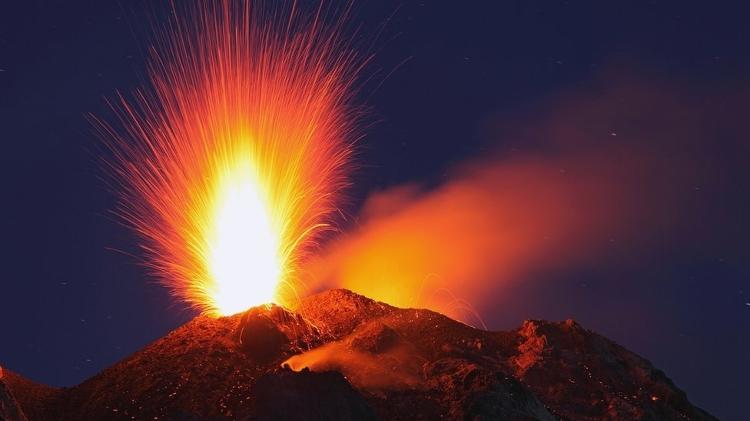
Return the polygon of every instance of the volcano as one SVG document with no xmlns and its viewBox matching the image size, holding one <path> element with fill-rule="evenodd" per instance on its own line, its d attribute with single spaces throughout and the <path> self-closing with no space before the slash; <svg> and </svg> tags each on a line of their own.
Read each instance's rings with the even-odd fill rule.
<svg viewBox="0 0 750 421">
<path fill-rule="evenodd" d="M 517 330 L 492 332 L 473 328 L 429 310 L 396 308 L 340 288 L 304 298 L 295 313 L 278 306 L 260 306 L 230 317 L 200 316 L 138 352 L 75 387 L 53 388 L 35 383 L 5 369 L 0 380 L 0 418 L 9 420 L 166 419 L 198 420 L 257 419 L 364 420 L 368 419 L 577 420 L 611 419 L 634 420 L 667 419 L 698 420 L 716 419 L 690 403 L 686 395 L 663 373 L 646 360 L 571 320 L 559 322 L 528 320 Z"/>
</svg>

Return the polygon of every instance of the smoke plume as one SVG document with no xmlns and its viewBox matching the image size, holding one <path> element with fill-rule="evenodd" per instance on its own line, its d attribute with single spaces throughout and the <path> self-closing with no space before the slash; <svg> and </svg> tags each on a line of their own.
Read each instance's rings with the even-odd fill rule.
<svg viewBox="0 0 750 421">
<path fill-rule="evenodd" d="M 683 89 L 675 84 L 607 76 L 583 90 L 560 94 L 535 109 L 517 113 L 516 119 L 490 117 L 484 127 L 493 144 L 494 153 L 454 166 L 447 180 L 433 188 L 411 182 L 370 194 L 361 211 L 357 226 L 331 243 L 318 258 L 307 263 L 309 288 L 342 287 L 394 305 L 428 307 L 473 324 L 482 324 L 473 309 L 502 304 L 504 292 L 513 285 L 534 279 L 536 275 L 573 268 L 601 260 L 626 260 L 656 249 L 662 241 L 674 241 L 687 232 L 699 239 L 701 228 L 695 219 L 701 204 L 717 192 L 711 187 L 719 175 L 704 145 L 719 141 L 714 118 L 722 111 L 709 109 L 725 96 Z"/>
</svg>

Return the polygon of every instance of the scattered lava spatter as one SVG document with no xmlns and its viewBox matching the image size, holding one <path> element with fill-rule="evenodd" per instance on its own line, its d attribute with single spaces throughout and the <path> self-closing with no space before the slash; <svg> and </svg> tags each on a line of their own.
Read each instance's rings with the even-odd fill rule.
<svg viewBox="0 0 750 421">
<path fill-rule="evenodd" d="M 100 124 L 115 159 L 106 162 L 123 195 L 118 213 L 140 236 L 147 256 L 146 263 L 176 296 L 202 312 L 217 316 L 237 313 L 255 305 L 272 302 L 287 305 L 294 300 L 299 263 L 330 223 L 346 181 L 357 109 L 351 105 L 354 78 L 362 63 L 343 39 L 340 20 L 328 25 L 322 5 L 307 16 L 299 11 L 296 2 L 284 13 L 268 4 L 224 0 L 219 2 L 201 1 L 174 10 L 174 17 L 159 30 L 148 60 L 149 83 L 129 99 L 121 96 L 114 106 L 119 117 L 119 124 Z"/>
</svg>

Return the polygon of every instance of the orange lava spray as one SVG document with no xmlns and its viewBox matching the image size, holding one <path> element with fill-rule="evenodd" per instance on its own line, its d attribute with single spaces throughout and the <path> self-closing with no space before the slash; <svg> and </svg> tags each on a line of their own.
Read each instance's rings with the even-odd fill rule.
<svg viewBox="0 0 750 421">
<path fill-rule="evenodd" d="M 130 99 L 121 98 L 115 106 L 120 121 L 117 127 L 107 123 L 101 126 L 115 157 L 107 163 L 123 195 L 118 214 L 140 235 L 149 266 L 177 297 L 204 313 L 216 316 L 234 314 L 255 305 L 272 302 L 284 305 L 293 303 L 300 263 L 324 230 L 330 228 L 346 178 L 356 113 L 352 105 L 352 84 L 361 63 L 343 41 L 340 23 L 326 25 L 322 6 L 305 18 L 294 3 L 286 16 L 266 4 L 224 0 L 215 2 L 201 1 L 174 11 L 175 17 L 160 31 L 149 58 L 149 84 Z"/>
</svg>

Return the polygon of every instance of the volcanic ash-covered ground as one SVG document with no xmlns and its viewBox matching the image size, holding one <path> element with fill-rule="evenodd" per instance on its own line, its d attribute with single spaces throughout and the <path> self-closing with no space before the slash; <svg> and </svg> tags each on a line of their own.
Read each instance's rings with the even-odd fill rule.
<svg viewBox="0 0 750 421">
<path fill-rule="evenodd" d="M 259 307 L 231 317 L 220 318 L 198 317 L 137 353 L 75 387 L 57 389 L 35 384 L 5 369 L 0 380 L 0 419 L 61 420 L 116 419 L 163 420 L 280 419 L 337 420 L 397 419 L 548 420 L 560 419 L 581 420 L 617 419 L 622 420 L 702 420 L 715 418 L 693 405 L 665 374 L 637 355 L 569 320 L 564 322 L 526 321 L 520 328 L 507 332 L 490 332 L 473 328 L 431 311 L 396 308 L 344 290 L 333 290 L 306 298 L 294 314 L 279 307 Z"/>
</svg>

